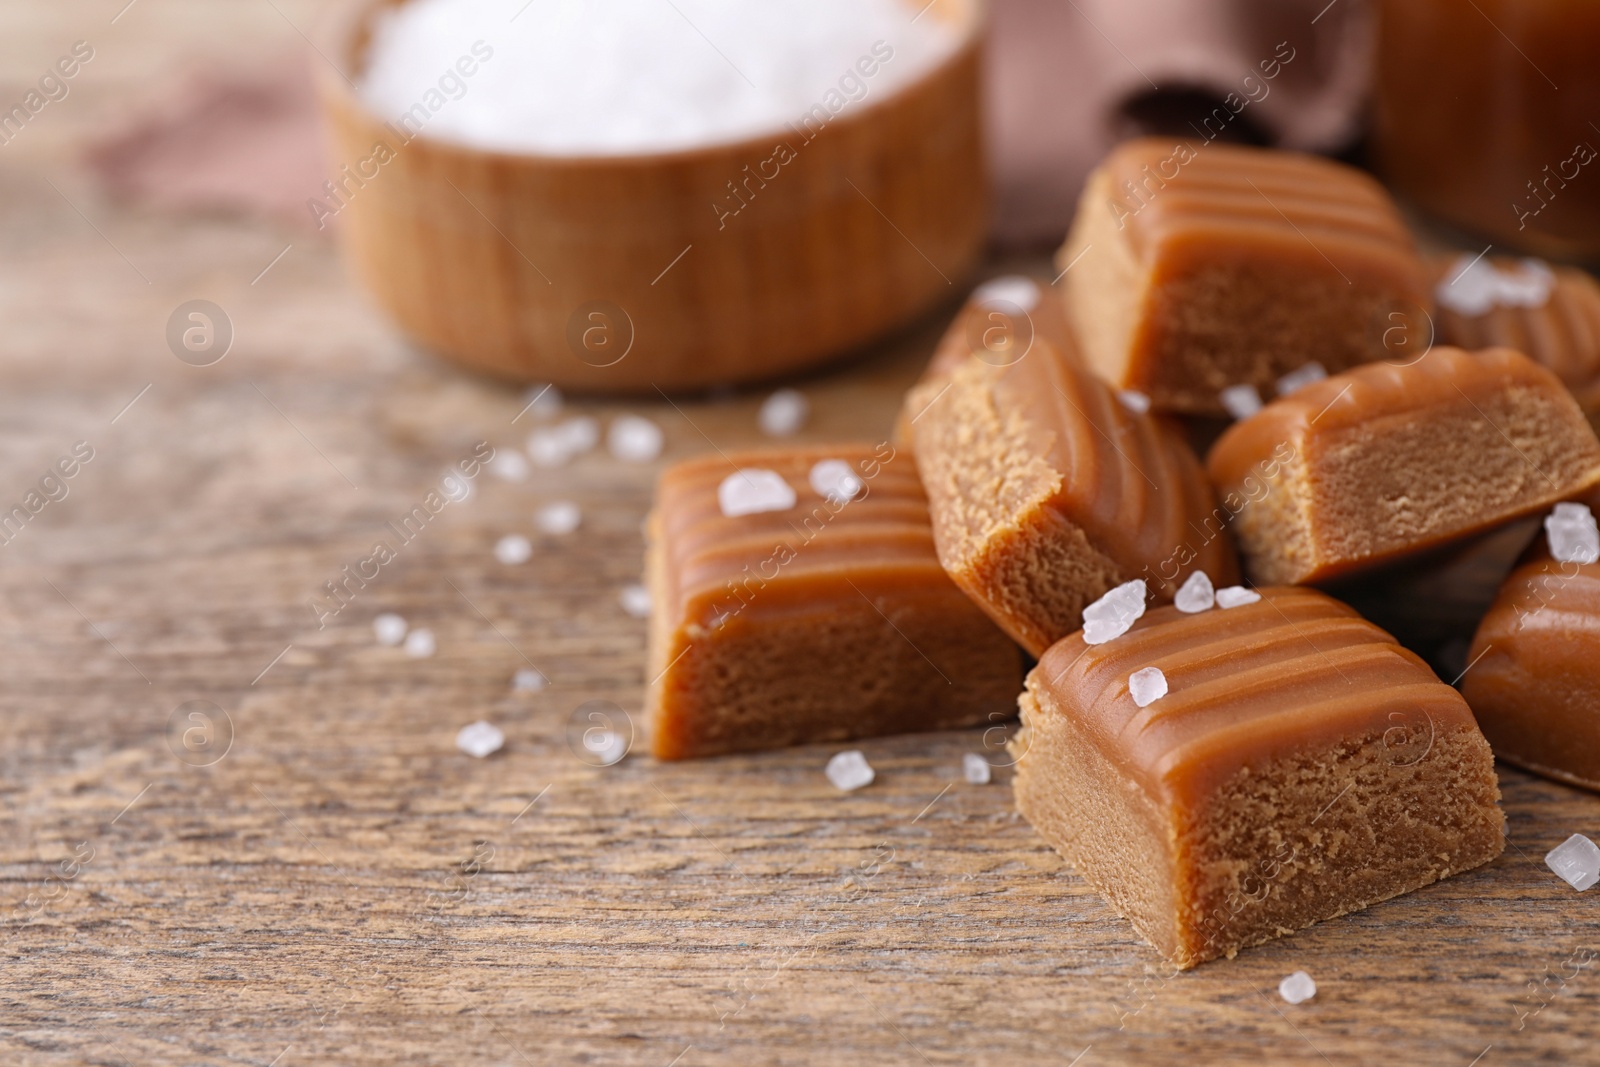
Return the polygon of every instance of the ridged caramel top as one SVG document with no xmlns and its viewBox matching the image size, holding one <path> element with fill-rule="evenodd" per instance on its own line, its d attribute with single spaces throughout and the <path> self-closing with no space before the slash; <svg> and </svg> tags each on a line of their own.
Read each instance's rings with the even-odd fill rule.
<svg viewBox="0 0 1600 1067">
<path fill-rule="evenodd" d="M 1236 243 L 1242 239 L 1263 240 L 1325 258 L 1346 271 L 1355 263 L 1385 263 L 1420 293 L 1425 291 L 1415 246 L 1389 194 L 1374 179 L 1354 168 L 1306 154 L 1231 145 L 1146 138 L 1123 143 L 1102 164 L 1111 178 L 1112 193 L 1131 214 L 1121 217 L 1136 257 L 1149 260 L 1156 247 L 1178 243 Z"/>
<path fill-rule="evenodd" d="M 1410 364 L 1369 363 L 1311 384 L 1271 403 L 1254 416 L 1234 424 L 1218 439 L 1207 457 L 1207 470 L 1219 489 L 1238 484 L 1258 462 L 1282 443 L 1300 441 L 1311 434 L 1326 435 L 1383 417 L 1413 413 L 1422 417 L 1429 407 L 1483 402 L 1486 397 L 1519 386 L 1548 393 L 1558 401 L 1568 393 L 1557 377 L 1519 352 L 1501 348 L 1472 353 L 1441 345 Z"/>
<path fill-rule="evenodd" d="M 990 388 L 998 411 L 1022 414 L 1019 424 L 1030 451 L 1061 476 L 1051 504 L 1131 577 L 1143 577 L 1155 588 L 1167 583 L 1167 597 L 1176 589 L 1174 581 L 1199 568 L 1226 583 L 1237 576 L 1237 560 L 1225 514 L 1218 511 L 1210 483 L 1175 422 L 1129 409 L 1106 383 L 1070 360 L 1029 357 L 995 375 Z M 1193 559 L 1163 573 L 1163 565 L 1185 546 L 1194 552 Z"/>
<path fill-rule="evenodd" d="M 1415 655 L 1349 607 L 1321 593 L 1301 587 L 1265 587 L 1258 602 L 1186 615 L 1170 605 L 1148 611 L 1126 634 L 1099 645 L 1086 645 L 1080 632 L 1053 644 L 1028 677 L 1028 687 L 1045 713 L 1069 715 L 1091 736 L 1101 753 L 1154 798 L 1198 798 L 1239 769 L 1299 751 L 1344 742 L 1385 744 L 1390 761 L 1402 766 L 1425 756 L 1434 731 L 1445 725 L 1469 726 L 1474 722 L 1465 702 Z M 1148 666 L 1162 670 L 1169 692 L 1143 709 L 1135 705 L 1129 690 L 1129 675 Z"/>
<path fill-rule="evenodd" d="M 1466 314 L 1439 303 L 1437 310 L 1437 331 L 1440 342 L 1468 349 L 1506 347 L 1520 351 L 1555 373 L 1589 412 L 1600 408 L 1600 284 L 1584 270 L 1550 264 L 1555 279 L 1547 302 L 1536 306 L 1497 304 L 1479 315 Z M 1432 264 L 1435 278 L 1443 283 L 1456 262 L 1453 258 Z M 1513 270 L 1522 262 L 1514 257 L 1491 257 L 1491 263 L 1498 269 Z"/>
<path fill-rule="evenodd" d="M 844 444 L 704 455 L 672 466 L 661 475 L 651 529 L 664 554 L 659 593 L 666 596 L 666 619 L 710 623 L 719 608 L 737 607 L 739 602 L 729 586 L 738 587 L 752 574 L 772 582 L 760 595 L 763 607 L 780 608 L 786 603 L 785 586 L 803 598 L 805 578 L 859 574 L 864 570 L 901 572 L 909 580 L 948 582 L 936 555 L 926 498 L 910 455 L 886 445 Z M 718 486 L 739 468 L 776 471 L 795 492 L 796 504 L 787 509 L 733 517 L 723 515 L 718 498 Z M 831 504 L 809 484 L 812 465 L 827 458 L 849 462 L 864 489 L 844 504 Z M 792 554 L 780 563 L 762 564 Z"/>
</svg>

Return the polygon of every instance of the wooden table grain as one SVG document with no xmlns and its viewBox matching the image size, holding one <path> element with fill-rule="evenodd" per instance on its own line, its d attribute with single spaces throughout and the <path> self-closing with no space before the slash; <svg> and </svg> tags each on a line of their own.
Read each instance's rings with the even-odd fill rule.
<svg viewBox="0 0 1600 1067">
<path fill-rule="evenodd" d="M 1600 1063 L 1600 891 L 1577 894 L 1544 868 L 1543 854 L 1574 831 L 1600 836 L 1600 798 L 1500 768 L 1510 832 L 1505 856 L 1483 869 L 1189 973 L 1175 974 L 1014 814 L 1006 771 L 984 787 L 961 780 L 961 756 L 985 747 L 981 730 L 864 742 L 878 780 L 842 795 L 822 775 L 828 747 L 662 766 L 636 750 L 613 767 L 593 766 L 574 737 L 593 701 L 611 701 L 620 728 L 638 719 L 645 625 L 621 609 L 619 591 L 640 576 L 641 528 L 658 464 L 624 465 L 599 452 L 521 483 L 477 477 L 471 497 L 448 505 L 335 615 L 311 605 L 481 442 L 512 450 L 532 427 L 520 392 L 462 374 L 410 349 L 346 278 L 332 246 L 298 232 L 236 221 L 160 217 L 103 204 L 68 164 L 75 143 L 185 54 L 245 59 L 291 42 L 314 5 L 143 0 L 110 23 L 122 1 L 7 9 L 0 89 L 16 96 L 65 43 L 92 36 L 100 56 L 72 97 L 0 158 L 0 506 L 9 511 L 80 441 L 94 456 L 0 551 L 1 1062 L 21 1064 L 833 1064 Z M 951 309 L 868 354 L 797 383 L 813 405 L 805 441 L 887 435 L 896 404 Z M 756 394 L 569 407 L 605 420 L 626 409 L 661 423 L 668 459 L 757 443 Z M 179 362 L 164 340 L 170 314 L 190 298 L 218 303 L 236 330 L 227 357 L 205 368 Z M 385 610 L 435 632 L 438 654 L 418 660 L 374 642 L 372 618 Z M 505 729 L 505 750 L 481 761 L 456 751 L 455 731 L 480 717 Z M 583 527 L 569 537 L 537 534 L 534 509 L 563 498 L 581 505 Z M 1302 968 L 1318 981 L 1317 998 L 1292 1008 L 1275 993 L 1280 978 Z M 493 544 L 514 531 L 535 542 L 526 565 L 497 564 Z M 513 692 L 513 673 L 531 666 L 549 680 L 541 692 Z"/>
</svg>

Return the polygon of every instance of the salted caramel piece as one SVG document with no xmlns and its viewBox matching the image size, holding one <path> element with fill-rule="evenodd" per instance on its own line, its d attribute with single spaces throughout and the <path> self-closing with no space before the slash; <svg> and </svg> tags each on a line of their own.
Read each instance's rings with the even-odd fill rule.
<svg viewBox="0 0 1600 1067">
<path fill-rule="evenodd" d="M 1170 599 L 1191 572 L 1204 568 L 1220 585 L 1233 581 L 1238 569 L 1226 515 L 1218 507 L 1198 461 L 1174 424 L 1134 409 L 1094 375 L 1036 345 L 1036 351 L 1004 368 L 971 359 L 951 372 L 948 385 L 914 424 L 914 455 L 929 497 L 939 558 L 952 578 L 1025 648 L 1035 655 L 1082 625 L 1082 609 L 1115 586 L 1142 578 L 1158 599 Z"/>
<path fill-rule="evenodd" d="M 1017 806 L 1041 835 L 1166 958 L 1183 969 L 1406 892 L 1494 859 L 1503 849 L 1503 820 L 1491 753 L 1463 698 L 1388 635 L 1331 597 L 1302 587 L 1267 587 L 1254 602 L 1187 615 L 1174 607 L 1153 608 L 1122 638 L 1091 646 L 1076 634 L 1052 646 L 1029 675 L 1021 704 L 1022 728 L 1013 740 Z M 1161 673 L 1166 691 L 1141 708 L 1135 697 L 1148 698 L 1151 669 Z"/>
<path fill-rule="evenodd" d="M 934 549 L 927 504 L 910 457 L 884 446 L 850 444 L 706 456 L 678 464 L 663 473 L 650 523 L 647 572 L 652 595 L 648 706 L 654 755 L 676 759 L 829 740 L 942 729 L 999 721 L 1011 715 L 1022 667 L 1018 648 L 943 574 Z"/>
<path fill-rule="evenodd" d="M 1157 410 L 1222 415 L 1222 390 L 1248 384 L 1269 399 L 1278 379 L 1313 361 L 1330 373 L 1385 356 L 1384 337 L 1391 313 L 1415 315 L 1430 306 L 1427 274 L 1391 198 L 1375 180 L 1352 168 L 1313 156 L 1237 146 L 1144 139 L 1123 143 L 1089 176 L 1072 230 L 1058 256 L 1069 313 L 1089 365 L 1116 386 L 1149 394 Z"/>
<path fill-rule="evenodd" d="M 1468 665 L 1460 688 L 1497 756 L 1533 772 L 1593 790 L 1600 790 L 1600 615 L 1600 564 L 1589 554 L 1568 552 L 1566 561 L 1554 557 L 1544 536 L 1527 559 L 1510 574 L 1489 612 L 1481 620 L 1468 655 Z"/>
<path fill-rule="evenodd" d="M 1308 583 L 1331 579 L 1476 534 L 1583 492 L 1600 482 L 1600 444 L 1573 398 L 1552 373 L 1508 348 L 1473 353 L 1439 346 L 1408 365 L 1369 364 L 1303 388 L 1229 428 L 1212 449 L 1206 465 L 1226 508 L 1239 511 L 1234 527 L 1251 576 L 1257 583 Z"/>
<path fill-rule="evenodd" d="M 1535 259 L 1460 256 L 1432 262 L 1438 341 L 1467 349 L 1507 347 L 1518 350 L 1554 372 L 1570 390 L 1593 423 L 1600 419 L 1600 284 L 1584 270 L 1551 264 Z"/>
</svg>

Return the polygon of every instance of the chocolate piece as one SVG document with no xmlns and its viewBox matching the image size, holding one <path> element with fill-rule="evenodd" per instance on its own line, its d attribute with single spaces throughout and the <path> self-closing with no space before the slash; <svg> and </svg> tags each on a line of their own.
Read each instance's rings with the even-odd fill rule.
<svg viewBox="0 0 1600 1067">
<path fill-rule="evenodd" d="M 1570 394 L 1550 372 L 1508 348 L 1471 353 L 1440 346 L 1409 365 L 1371 364 L 1308 386 L 1230 428 L 1210 451 L 1207 468 L 1227 508 L 1238 511 L 1236 531 L 1251 577 L 1258 583 L 1318 582 L 1475 534 L 1582 492 L 1600 482 L 1600 443 Z"/>
<path fill-rule="evenodd" d="M 1237 563 L 1225 515 L 1217 506 L 1199 463 L 1174 424 L 1133 409 L 1098 378 L 1036 343 L 1033 353 L 1004 368 L 971 359 L 952 373 L 947 387 L 916 421 L 914 452 L 929 497 L 940 560 L 953 579 L 1033 655 L 1082 626 L 1082 609 L 1114 586 L 1142 577 L 1159 599 L 1169 599 L 1192 570 L 1204 569 L 1224 585 L 1236 577 Z"/>
<path fill-rule="evenodd" d="M 1594 425 L 1600 418 L 1600 284 L 1584 270 L 1509 257 L 1472 258 L 1465 256 L 1433 262 L 1438 341 L 1467 349 L 1506 347 L 1516 349 L 1553 371 L 1572 392 Z"/>
<path fill-rule="evenodd" d="M 1041 835 L 1165 957 L 1183 969 L 1386 899 L 1489 861 L 1503 850 L 1503 820 L 1490 750 L 1464 701 L 1412 654 L 1340 602 L 1308 588 L 1269 587 L 1256 602 L 1186 614 L 1171 606 L 1150 610 L 1125 636 L 1091 647 L 1077 633 L 1052 646 L 1029 675 L 1021 703 L 1022 729 L 1013 740 L 1017 805 Z M 1134 698 L 1135 676 L 1152 668 L 1161 672 L 1167 691 L 1141 709 Z"/>
<path fill-rule="evenodd" d="M 1144 138 L 1120 145 L 1092 174 L 1082 195 L 1072 233 L 1058 256 L 1071 319 L 1089 365 L 1114 385 L 1149 394 L 1157 410 L 1222 415 L 1222 389 L 1247 383 L 1269 398 L 1278 379 L 1312 361 L 1331 373 L 1386 355 L 1383 336 L 1392 312 L 1414 313 L 1430 305 L 1425 271 L 1392 200 L 1377 182 L 1355 169 L 1312 156 L 1211 143 L 1197 145 Z"/>
<path fill-rule="evenodd" d="M 886 444 L 821 446 L 703 457 L 678 464 L 663 473 L 651 522 L 647 567 L 653 602 L 649 656 L 649 710 L 654 755 L 663 760 L 812 742 L 972 725 L 1011 717 L 1021 668 L 1019 651 L 944 574 L 935 553 L 925 497 L 911 460 Z"/>
<path fill-rule="evenodd" d="M 1539 774 L 1600 791 L 1600 629 L 1600 563 L 1556 560 L 1543 536 L 1527 559 L 1510 574 L 1489 612 L 1480 620 L 1460 688 L 1498 757 Z"/>
</svg>

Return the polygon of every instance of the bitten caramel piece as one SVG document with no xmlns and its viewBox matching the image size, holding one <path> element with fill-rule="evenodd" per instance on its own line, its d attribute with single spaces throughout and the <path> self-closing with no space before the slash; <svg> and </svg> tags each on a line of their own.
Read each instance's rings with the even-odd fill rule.
<svg viewBox="0 0 1600 1067">
<path fill-rule="evenodd" d="M 1241 501 L 1235 529 L 1250 575 L 1258 584 L 1319 582 L 1478 533 L 1581 493 L 1600 482 L 1600 444 L 1572 397 L 1551 372 L 1508 348 L 1472 353 L 1440 346 L 1410 365 L 1370 364 L 1307 386 L 1231 427 L 1212 448 L 1207 468 L 1224 502 Z"/>
<path fill-rule="evenodd" d="M 1089 365 L 1114 385 L 1147 393 L 1158 410 L 1222 415 L 1221 390 L 1249 384 L 1267 398 L 1280 377 L 1313 361 L 1330 373 L 1384 356 L 1384 329 L 1392 312 L 1415 314 L 1431 306 L 1426 271 L 1389 196 L 1376 181 L 1352 168 L 1313 156 L 1209 143 L 1200 146 L 1145 138 L 1120 145 L 1088 179 L 1069 239 L 1058 255 L 1069 313 Z"/>
<path fill-rule="evenodd" d="M 972 359 L 952 372 L 947 387 L 916 421 L 914 454 L 929 497 L 940 560 L 952 579 L 1033 655 L 1082 626 L 1082 609 L 1116 585 L 1141 577 L 1158 598 L 1170 599 L 1190 572 L 1201 568 L 1225 584 L 1238 573 L 1227 517 L 1218 507 L 1198 461 L 1173 424 L 1131 408 L 1097 377 L 1040 349 L 1004 368 Z"/>
<path fill-rule="evenodd" d="M 653 752 L 663 760 L 884 734 L 939 730 L 1009 718 L 1022 669 L 1019 650 L 942 572 L 935 553 L 927 505 L 911 459 L 885 444 L 824 446 L 703 457 L 675 465 L 662 475 L 650 524 L 647 570 L 653 603 L 649 647 L 649 709 Z"/>
<path fill-rule="evenodd" d="M 1493 606 L 1480 622 L 1460 688 L 1498 757 L 1534 772 L 1594 790 L 1600 790 L 1600 608 L 1600 538 L 1596 538 L 1592 512 L 1586 507 L 1560 504 L 1549 522 L 1588 530 L 1564 544 L 1561 533 L 1540 540 L 1528 559 L 1511 573 Z M 1552 554 L 1551 540 L 1562 558 Z"/>
<path fill-rule="evenodd" d="M 1518 350 L 1554 372 L 1570 390 L 1593 423 L 1600 419 L 1600 284 L 1585 271 L 1529 259 L 1464 256 L 1433 262 L 1438 341 L 1466 349 L 1507 347 Z"/>
<path fill-rule="evenodd" d="M 1123 637 L 1092 646 L 1075 634 L 1050 648 L 1029 676 L 1021 701 L 1022 729 L 1013 740 L 1017 805 L 1040 834 L 1166 958 L 1183 969 L 1406 892 L 1494 859 L 1504 847 L 1492 755 L 1465 702 L 1416 657 L 1346 606 L 1312 589 L 1263 588 L 1257 601 L 1188 615 L 1171 606 L 1151 610 Z"/>
</svg>

